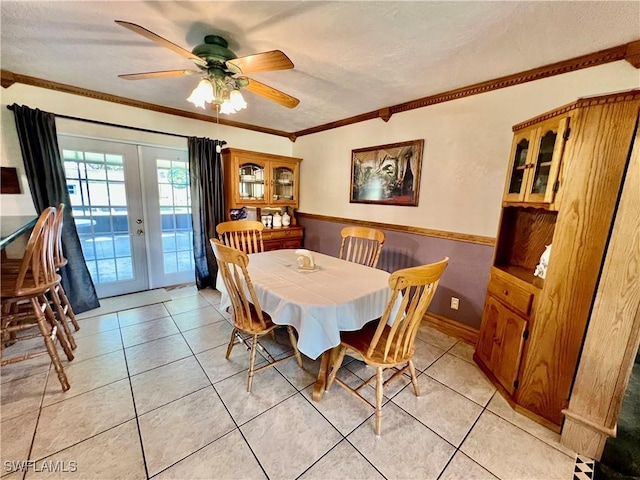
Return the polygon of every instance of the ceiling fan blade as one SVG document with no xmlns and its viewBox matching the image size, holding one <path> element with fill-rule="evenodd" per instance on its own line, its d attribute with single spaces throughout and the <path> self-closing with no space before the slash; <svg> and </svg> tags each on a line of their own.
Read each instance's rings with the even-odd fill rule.
<svg viewBox="0 0 640 480">
<path fill-rule="evenodd" d="M 114 22 L 155 42 L 162 46 L 166 47 L 179 54 L 192 60 L 199 65 L 206 66 L 206 61 L 195 55 L 189 51 L 138 25 L 128 22 L 117 20 Z"/>
<path fill-rule="evenodd" d="M 170 77 L 189 75 L 198 74 L 202 72 L 194 70 L 171 70 L 169 71 L 146 72 L 142 73 L 126 74 L 118 75 L 118 77 L 123 79 L 130 80 L 136 80 L 153 78 Z"/>
<path fill-rule="evenodd" d="M 277 50 L 270 51 L 233 59 L 226 62 L 238 68 L 245 74 L 266 71 L 282 70 L 294 68 L 294 66 L 290 59 L 281 51 Z"/>
<path fill-rule="evenodd" d="M 268 99 L 276 102 L 288 108 L 295 108 L 300 102 L 299 100 L 274 88 L 252 79 L 247 78 L 248 82 L 249 82 L 245 89 L 251 92 L 262 96 Z"/>
</svg>

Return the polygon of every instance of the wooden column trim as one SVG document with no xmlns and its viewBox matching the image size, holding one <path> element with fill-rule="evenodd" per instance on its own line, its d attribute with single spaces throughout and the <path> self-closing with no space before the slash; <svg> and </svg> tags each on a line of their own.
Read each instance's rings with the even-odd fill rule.
<svg viewBox="0 0 640 480">
<path fill-rule="evenodd" d="M 602 436 L 615 436 L 617 420 L 640 341 L 640 245 L 640 188 L 640 117 L 636 108 L 636 126 L 632 149 L 612 230 L 576 374 L 568 408 L 563 410 L 566 420 L 561 439 L 562 443 L 576 451 L 600 460 L 606 439 Z"/>
<path fill-rule="evenodd" d="M 611 437 L 616 437 L 616 427 L 614 424 L 613 428 L 607 427 L 599 424 L 589 419 L 575 413 L 565 408 L 562 412 L 566 417 L 571 419 L 578 423 L 583 425 L 589 428 L 594 431 L 605 435 Z"/>
</svg>

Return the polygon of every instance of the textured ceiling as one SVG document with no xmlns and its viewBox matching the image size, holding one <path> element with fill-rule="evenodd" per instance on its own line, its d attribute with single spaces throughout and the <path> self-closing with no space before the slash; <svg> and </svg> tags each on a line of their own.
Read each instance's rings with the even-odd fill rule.
<svg viewBox="0 0 640 480">
<path fill-rule="evenodd" d="M 117 74 L 193 68 L 193 62 L 114 23 L 115 19 L 136 23 L 190 51 L 207 34 L 223 35 L 238 57 L 280 48 L 296 64 L 293 70 L 258 73 L 249 76 L 300 99 L 300 105 L 291 110 L 246 91 L 247 109 L 227 118 L 231 120 L 289 132 L 298 131 L 389 106 L 604 49 L 640 39 L 640 1 L 509 2 L 420 2 L 231 1 L 227 2 L 81 1 L 0 1 L 1 24 L 1 69 L 158 105 L 215 116 L 215 111 L 197 109 L 185 100 L 199 80 L 194 76 L 127 81 L 118 78 Z"/>
</svg>

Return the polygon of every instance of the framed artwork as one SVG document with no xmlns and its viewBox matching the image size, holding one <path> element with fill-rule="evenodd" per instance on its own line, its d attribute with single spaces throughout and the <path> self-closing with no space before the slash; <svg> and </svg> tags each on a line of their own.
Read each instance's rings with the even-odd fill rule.
<svg viewBox="0 0 640 480">
<path fill-rule="evenodd" d="M 424 144 L 424 139 L 352 150 L 350 203 L 364 203 L 388 205 L 413 206 L 418 206 L 421 167 Z"/>
</svg>

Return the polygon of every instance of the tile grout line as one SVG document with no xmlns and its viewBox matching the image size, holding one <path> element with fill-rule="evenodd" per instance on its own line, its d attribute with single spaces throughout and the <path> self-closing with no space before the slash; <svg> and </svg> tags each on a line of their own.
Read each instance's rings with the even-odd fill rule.
<svg viewBox="0 0 640 480">
<path fill-rule="evenodd" d="M 120 325 L 120 319 L 118 314 L 119 331 L 123 348 L 123 353 L 125 362 L 125 366 L 127 371 L 127 378 L 130 388 L 132 405 L 134 410 L 134 413 L 140 446 L 145 473 L 145 477 L 149 480 L 149 472 L 145 453 L 144 444 L 140 427 L 139 417 L 137 411 L 137 410 L 130 372 L 127 357 L 124 347 L 124 341 L 122 337 L 122 328 Z"/>
<path fill-rule="evenodd" d="M 238 431 L 250 452 L 254 457 L 258 465 L 263 472 L 265 477 L 269 478 L 264 468 L 251 447 L 235 419 L 212 382 L 197 356 L 193 351 L 187 340 L 183 335 L 183 339 L 192 353 L 192 354 L 209 383 L 220 402 L 234 424 L 236 428 L 215 439 L 183 458 L 174 463 L 162 471 L 164 471 L 198 452 L 236 430 Z M 226 377 L 230 379 L 233 375 Z M 179 332 L 182 336 L 182 331 Z M 217 348 L 216 346 L 211 348 Z"/>
<path fill-rule="evenodd" d="M 338 433 L 343 438 L 304 471 L 298 478 L 309 470 L 334 449 L 343 441 L 347 441 L 365 460 L 365 461 L 375 469 L 385 480 L 387 477 L 381 473 L 375 465 L 361 452 L 357 448 L 347 437 L 350 435 L 363 425 L 369 421 L 375 412 L 370 414 L 345 435 L 340 432 L 337 428 L 314 404 L 307 396 L 303 395 L 302 396 Z"/>
<path fill-rule="evenodd" d="M 27 454 L 27 460 L 30 460 L 34 445 L 40 419 L 43 407 L 43 404 L 47 386 L 48 382 L 51 377 L 51 368 L 54 363 L 51 362 L 47 371 L 47 375 L 45 380 L 45 384 L 40 401 L 40 407 L 39 405 L 36 421 L 34 426 L 34 430 L 29 448 Z M 22 478 L 25 479 L 28 472 L 27 468 L 23 473 Z"/>
</svg>

